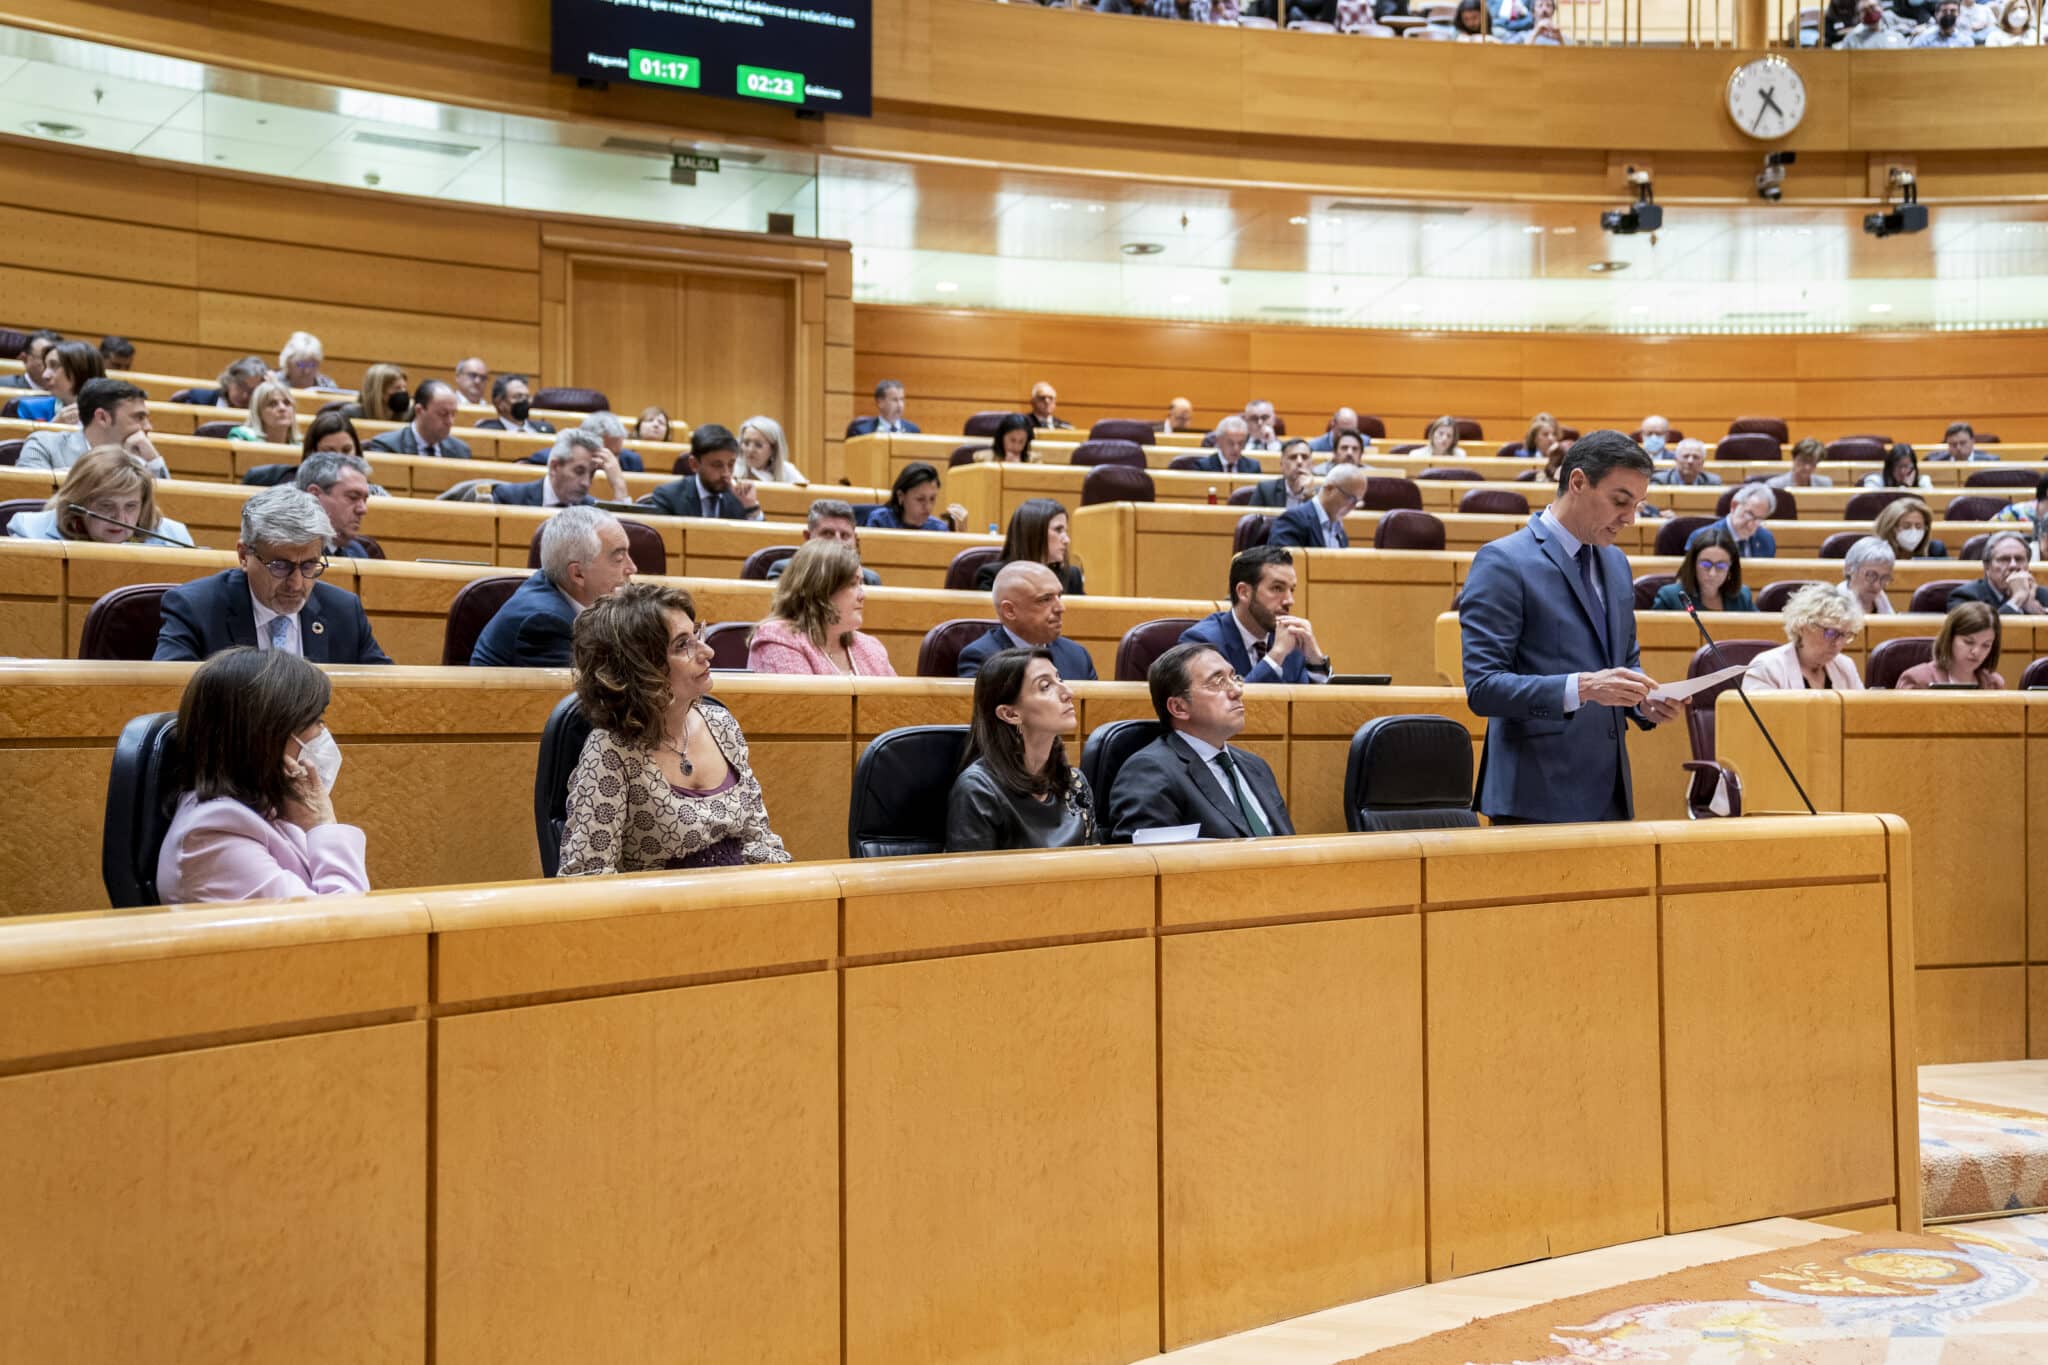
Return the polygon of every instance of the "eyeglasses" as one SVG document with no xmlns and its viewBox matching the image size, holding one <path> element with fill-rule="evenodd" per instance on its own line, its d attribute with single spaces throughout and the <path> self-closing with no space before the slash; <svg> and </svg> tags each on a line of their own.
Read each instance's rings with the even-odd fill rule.
<svg viewBox="0 0 2048 1365">
<path fill-rule="evenodd" d="M 1697 571 L 1705 573 L 1727 573 L 1731 567 L 1730 562 L 1701 559 L 1695 562 Z"/>
<path fill-rule="evenodd" d="M 295 572 L 307 580 L 319 579 L 327 570 L 329 562 L 324 558 L 297 562 L 281 559 L 264 561 L 263 566 L 276 581 L 283 582 L 292 577 Z"/>
<path fill-rule="evenodd" d="M 1821 638 L 1828 643 L 1832 643 L 1853 641 L 1855 637 L 1855 632 L 1841 630 L 1830 628 L 1825 628 L 1820 631 Z"/>
<path fill-rule="evenodd" d="M 1211 692 L 1224 693 L 1243 686 L 1243 681 L 1234 670 L 1196 683 L 1195 686 Z"/>
</svg>

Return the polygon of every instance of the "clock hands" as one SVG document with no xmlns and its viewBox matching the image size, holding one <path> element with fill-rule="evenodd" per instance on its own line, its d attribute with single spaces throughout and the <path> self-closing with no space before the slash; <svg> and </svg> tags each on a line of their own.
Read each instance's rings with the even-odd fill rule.
<svg viewBox="0 0 2048 1365">
<path fill-rule="evenodd" d="M 1760 105 L 1752 126 L 1753 132 L 1760 124 L 1765 111 L 1776 113 L 1782 121 L 1786 116 L 1774 99 L 1774 87 L 1764 87 L 1760 93 Z"/>
</svg>

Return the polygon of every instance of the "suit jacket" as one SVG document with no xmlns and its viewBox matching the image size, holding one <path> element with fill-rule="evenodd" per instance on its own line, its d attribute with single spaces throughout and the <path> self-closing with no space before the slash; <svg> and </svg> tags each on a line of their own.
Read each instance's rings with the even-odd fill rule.
<svg viewBox="0 0 2048 1365">
<path fill-rule="evenodd" d="M 365 443 L 365 449 L 405 455 L 418 455 L 423 452 L 418 444 L 413 426 L 409 422 L 396 430 L 384 433 Z M 466 444 L 452 435 L 438 444 L 438 458 L 472 459 L 472 452 Z"/>
<path fill-rule="evenodd" d="M 512 483 L 498 483 L 493 485 L 491 499 L 495 504 L 543 507 L 547 481 L 544 475 L 542 479 Z M 577 505 L 594 505 L 597 500 L 587 493 Z"/>
<path fill-rule="evenodd" d="M 1757 655 L 1743 676 L 1743 690 L 1806 690 L 1807 685 L 1796 655 L 1796 644 L 1789 642 Z M 1839 655 L 1827 665 L 1825 676 L 1831 690 L 1864 690 L 1864 685 L 1851 658 Z"/>
<path fill-rule="evenodd" d="M 1198 471 L 1222 473 L 1256 474 L 1262 472 L 1261 462 L 1249 455 L 1240 455 L 1236 470 L 1225 470 L 1220 453 L 1212 450 L 1200 459 L 1195 467 Z"/>
<path fill-rule="evenodd" d="M 846 431 L 847 437 L 875 434 L 880 424 L 880 419 L 876 414 L 853 419 Z M 898 424 L 904 434 L 919 434 L 921 430 L 916 424 L 900 418 Z"/>
<path fill-rule="evenodd" d="M 2010 599 L 1992 588 L 1986 579 L 1981 577 L 1951 592 L 1944 607 L 1950 612 L 1963 603 L 1974 601 L 1991 607 L 2001 614 L 2020 614 L 2010 604 Z M 2036 601 L 2048 608 L 2048 588 L 2036 587 Z"/>
<path fill-rule="evenodd" d="M 758 625 L 748 649 L 747 667 L 750 672 L 832 676 L 843 676 L 829 656 L 793 625 L 779 618 L 769 617 Z M 873 636 L 856 631 L 848 646 L 855 676 L 896 677 L 884 645 Z"/>
<path fill-rule="evenodd" d="M 1198 823 L 1201 838 L 1248 838 L 1253 833 L 1234 797 L 1225 790 L 1217 775 L 1176 732 L 1157 739 L 1127 759 L 1112 782 L 1109 807 L 1110 841 L 1129 843 L 1137 830 Z M 1228 751 L 1256 796 L 1274 836 L 1295 833 L 1283 798 L 1267 763 L 1239 747 Z"/>
<path fill-rule="evenodd" d="M 1326 548 L 1318 503 L 1312 500 L 1290 508 L 1275 519 L 1266 544 L 1286 548 Z M 1339 548 L 1349 548 L 1348 536 L 1340 521 L 1337 526 Z"/>
<path fill-rule="evenodd" d="M 1568 715 L 1564 709 L 1567 675 L 1640 665 L 1629 563 L 1618 547 L 1597 547 L 1595 560 L 1606 607 L 1591 597 L 1556 532 L 1537 514 L 1522 531 L 1482 547 L 1476 554 L 1461 601 L 1463 672 L 1470 708 L 1489 719 L 1474 803 L 1484 813 L 1540 822 L 1602 821 L 1617 798 L 1626 818 L 1634 818 L 1624 719 L 1649 729 L 1649 724 L 1634 713 L 1586 701 Z"/>
<path fill-rule="evenodd" d="M 304 898 L 369 892 L 365 866 L 366 837 L 358 827 L 334 822 L 307 830 L 284 821 L 267 819 L 237 800 L 222 797 L 201 802 L 189 791 L 180 800 L 159 853 L 155 878 L 163 904 Z"/>
<path fill-rule="evenodd" d="M 557 429 L 549 422 L 536 418 L 530 418 L 526 423 L 524 429 L 525 433 L 542 434 L 555 434 Z M 494 416 L 474 423 L 477 429 L 496 430 L 506 430 L 510 429 L 503 419 Z"/>
<path fill-rule="evenodd" d="M 527 667 L 566 667 L 570 666 L 572 632 L 577 612 L 575 604 L 552 583 L 543 570 L 536 570 L 507 600 L 480 634 L 469 661 L 472 666 Z"/>
<path fill-rule="evenodd" d="M 1041 420 L 1036 414 L 1027 411 L 1026 415 L 1030 418 L 1033 427 L 1037 429 L 1073 429 L 1073 424 L 1056 416 Z"/>
<path fill-rule="evenodd" d="M 1254 666 L 1231 611 L 1226 609 L 1212 614 L 1184 631 L 1180 643 L 1201 643 L 1219 651 L 1245 683 L 1270 683 L 1303 684 L 1308 682 L 1305 650 L 1298 648 L 1292 651 L 1279 667 L 1263 658 Z M 1270 632 L 1266 643 L 1272 644 Z"/>
<path fill-rule="evenodd" d="M 154 656 L 155 661 L 199 661 L 232 646 L 258 645 L 252 603 L 246 571 L 236 568 L 171 588 L 162 599 L 163 620 Z M 389 664 L 393 661 L 378 646 L 359 597 L 346 590 L 318 581 L 298 615 L 303 657 L 315 664 Z"/>
<path fill-rule="evenodd" d="M 714 516 L 718 519 L 733 520 L 761 519 L 762 514 L 758 508 L 750 513 L 729 489 L 718 494 L 716 511 L 708 511 L 703 507 L 695 475 L 687 475 L 662 485 L 641 499 L 663 514 L 681 517 L 699 517 Z"/>
<path fill-rule="evenodd" d="M 774 562 L 769 566 L 766 577 L 770 582 L 781 577 L 790 561 L 785 558 Z M 864 566 L 861 571 L 863 583 L 867 586 L 880 586 L 882 582 L 880 575 L 875 571 Z"/>
<path fill-rule="evenodd" d="M 956 665 L 956 676 L 967 678 L 976 677 L 984 663 L 994 654 L 1004 649 L 1016 647 L 1002 626 L 996 626 L 961 650 Z M 1085 648 L 1070 640 L 1059 638 L 1049 646 L 1062 681 L 1097 680 L 1097 674 L 1091 658 Z"/>
<path fill-rule="evenodd" d="M 1263 481 L 1255 486 L 1248 505 L 1254 507 L 1266 507 L 1284 509 L 1289 508 L 1288 493 L 1284 477 L 1275 477 Z"/>
</svg>

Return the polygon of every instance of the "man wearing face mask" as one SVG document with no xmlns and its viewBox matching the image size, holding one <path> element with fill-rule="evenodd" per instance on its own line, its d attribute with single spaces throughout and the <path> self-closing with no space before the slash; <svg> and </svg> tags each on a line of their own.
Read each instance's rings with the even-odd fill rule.
<svg viewBox="0 0 2048 1365">
<path fill-rule="evenodd" d="M 1913 37 L 1910 46 L 1914 48 L 1940 48 L 1955 47 L 1970 48 L 1976 46 L 1973 34 L 1959 25 L 1960 7 L 1958 0 L 1942 0 L 1936 10 L 1934 24 Z"/>
<path fill-rule="evenodd" d="M 1857 12 L 1857 23 L 1844 32 L 1837 46 L 1844 49 L 1878 50 L 1903 48 L 1907 45 L 1898 32 L 1889 25 L 1881 0 L 1861 0 Z"/>
<path fill-rule="evenodd" d="M 530 418 L 531 394 L 529 379 L 524 375 L 508 374 L 499 377 L 492 385 L 491 400 L 498 416 L 477 422 L 478 429 L 498 430 L 522 434 L 554 434 L 557 428 L 543 419 Z"/>
<path fill-rule="evenodd" d="M 1652 415 L 1644 418 L 1641 424 L 1639 443 L 1646 454 L 1650 455 L 1653 460 L 1661 461 L 1667 458 L 1665 452 L 1670 439 L 1670 426 L 1668 420 L 1660 415 Z"/>
<path fill-rule="evenodd" d="M 162 624 L 154 656 L 155 661 L 199 661 L 237 645 L 297 654 L 315 663 L 391 664 L 376 641 L 358 595 L 317 581 L 328 569 L 327 549 L 335 533 L 317 497 L 290 485 L 280 485 L 256 494 L 244 504 L 237 550 L 241 566 L 170 589 L 162 600 Z"/>
</svg>

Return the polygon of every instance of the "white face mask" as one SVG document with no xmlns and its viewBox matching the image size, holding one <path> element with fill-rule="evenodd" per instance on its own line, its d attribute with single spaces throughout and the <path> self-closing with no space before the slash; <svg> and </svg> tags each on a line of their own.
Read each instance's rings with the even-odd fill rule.
<svg viewBox="0 0 2048 1365">
<path fill-rule="evenodd" d="M 1925 531 L 1917 528 L 1909 528 L 1898 531 L 1897 537 L 1902 547 L 1909 551 L 1916 550 L 1925 538 Z"/>
<path fill-rule="evenodd" d="M 331 792 L 342 764 L 342 754 L 330 732 L 323 726 L 321 733 L 313 741 L 302 743 L 299 758 L 300 762 L 311 768 L 319 780 L 323 791 Z"/>
<path fill-rule="evenodd" d="M 1653 433 L 1645 436 L 1642 442 L 1643 450 L 1654 458 L 1662 453 L 1665 448 L 1665 439 L 1662 435 Z"/>
</svg>

